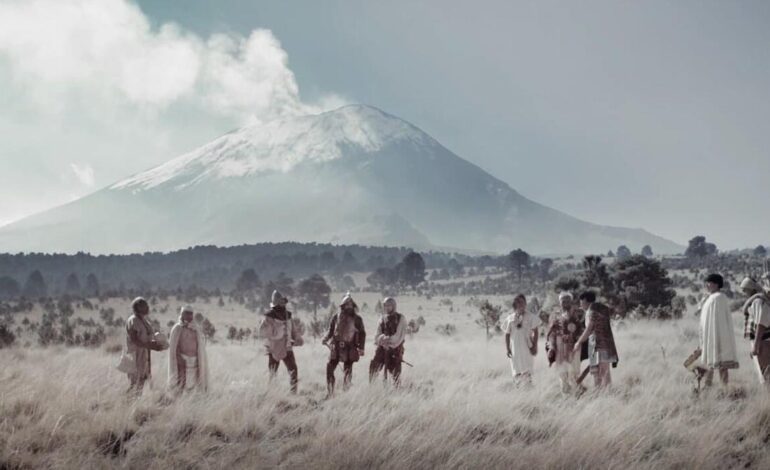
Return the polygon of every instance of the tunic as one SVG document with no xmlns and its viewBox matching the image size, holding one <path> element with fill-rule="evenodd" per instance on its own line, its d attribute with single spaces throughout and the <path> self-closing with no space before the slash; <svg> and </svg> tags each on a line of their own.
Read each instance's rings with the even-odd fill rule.
<svg viewBox="0 0 770 470">
<path fill-rule="evenodd" d="M 532 345 L 530 337 L 533 329 L 537 328 L 540 323 L 540 319 L 528 312 L 523 314 L 513 313 L 504 320 L 502 328 L 503 332 L 510 335 L 510 345 L 512 356 L 510 360 L 513 375 L 515 376 L 526 373 L 532 374 L 534 366 L 534 357 L 530 351 Z"/>
<path fill-rule="evenodd" d="M 153 333 L 151 325 L 143 318 L 132 314 L 126 322 L 126 351 L 128 355 L 133 355 L 136 366 L 136 372 L 128 375 L 134 380 L 145 380 L 151 376 L 150 348 L 134 343 L 131 337 L 131 333 L 134 332 L 138 340 L 145 345 L 149 344 L 153 338 Z"/>
<path fill-rule="evenodd" d="M 303 342 L 300 331 L 294 328 L 291 312 L 284 309 L 274 308 L 266 313 L 259 327 L 259 335 L 264 340 L 267 353 L 272 356 L 275 360 L 283 360 L 292 349 L 293 345 L 300 346 Z"/>
</svg>

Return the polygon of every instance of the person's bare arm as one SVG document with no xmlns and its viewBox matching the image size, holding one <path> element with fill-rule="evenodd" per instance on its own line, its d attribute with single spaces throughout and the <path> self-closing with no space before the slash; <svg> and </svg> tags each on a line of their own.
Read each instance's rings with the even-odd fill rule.
<svg viewBox="0 0 770 470">
<path fill-rule="evenodd" d="M 381 318 L 378 322 L 377 328 L 374 337 L 374 345 L 376 346 L 380 346 L 380 339 L 382 335 L 383 331 L 383 319 Z"/>
<path fill-rule="evenodd" d="M 507 353 L 507 357 L 511 358 L 512 356 L 512 354 L 510 344 L 510 333 L 506 333 L 505 336 L 505 345 Z"/>
<path fill-rule="evenodd" d="M 538 327 L 533 328 L 530 333 L 532 342 L 532 346 L 530 349 L 531 354 L 534 356 L 537 354 L 538 347 L 539 329 Z"/>
<path fill-rule="evenodd" d="M 337 316 L 336 315 L 332 317 L 332 318 L 329 325 L 329 329 L 326 335 L 322 340 L 322 345 L 327 345 L 329 340 L 334 336 L 334 331 L 336 327 Z"/>
<path fill-rule="evenodd" d="M 356 316 L 356 327 L 358 331 L 357 340 L 357 344 L 356 346 L 360 355 L 363 356 L 365 348 L 365 340 L 366 336 L 365 327 L 363 320 L 360 316 Z"/>
<path fill-rule="evenodd" d="M 591 320 L 590 316 L 587 316 L 586 321 L 586 327 L 582 334 L 576 342 L 574 347 L 574 351 L 579 351 L 581 347 L 582 343 L 586 341 L 592 332 L 593 328 L 593 323 Z"/>
</svg>

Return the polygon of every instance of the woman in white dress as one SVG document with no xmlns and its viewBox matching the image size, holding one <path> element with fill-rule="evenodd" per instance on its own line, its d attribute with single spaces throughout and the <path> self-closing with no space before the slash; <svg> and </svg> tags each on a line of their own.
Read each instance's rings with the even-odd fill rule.
<svg viewBox="0 0 770 470">
<path fill-rule="evenodd" d="M 502 329 L 505 334 L 505 341 L 507 356 L 510 360 L 512 375 L 516 384 L 524 383 L 531 384 L 534 365 L 534 357 L 537 352 L 538 328 L 541 320 L 526 310 L 527 303 L 524 295 L 520 294 L 515 297 L 513 304 L 514 312 L 503 321 Z"/>
</svg>

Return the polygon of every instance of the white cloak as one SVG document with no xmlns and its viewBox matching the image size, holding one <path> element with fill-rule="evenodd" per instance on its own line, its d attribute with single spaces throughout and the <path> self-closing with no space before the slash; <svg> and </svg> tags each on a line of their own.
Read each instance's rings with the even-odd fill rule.
<svg viewBox="0 0 770 470">
<path fill-rule="evenodd" d="M 178 387 L 178 370 L 177 351 L 179 339 L 183 326 L 180 321 L 172 327 L 170 337 L 168 377 L 168 384 L 169 388 L 174 389 Z M 205 339 L 199 329 L 193 323 L 188 327 L 196 331 L 198 345 L 197 353 L 198 378 L 197 389 L 203 391 L 208 390 L 209 378 L 205 345 Z"/>
<path fill-rule="evenodd" d="M 729 311 L 728 298 L 719 291 L 710 295 L 703 304 L 700 315 L 701 333 L 701 360 L 708 368 L 717 368 L 721 367 L 732 368 L 737 367 L 737 357 L 735 335 L 732 319 Z"/>
</svg>

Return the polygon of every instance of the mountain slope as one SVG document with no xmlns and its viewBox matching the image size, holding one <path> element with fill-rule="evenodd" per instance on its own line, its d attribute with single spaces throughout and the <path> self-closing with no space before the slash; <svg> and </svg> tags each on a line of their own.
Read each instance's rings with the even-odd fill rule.
<svg viewBox="0 0 770 470">
<path fill-rule="evenodd" d="M 321 242 L 402 245 L 423 249 L 438 247 L 504 252 L 519 246 L 533 253 L 602 253 L 626 243 L 633 251 L 648 243 L 658 253 L 680 252 L 683 247 L 642 230 L 600 226 L 585 222 L 527 199 L 501 181 L 459 157 L 414 126 L 373 107 L 354 105 L 321 114 L 282 119 L 260 126 L 246 127 L 225 135 L 189 153 L 71 203 L 0 228 L 0 251 L 81 251 L 121 253 L 141 251 L 164 251 L 200 244 L 228 245 L 269 241 Z"/>
</svg>

